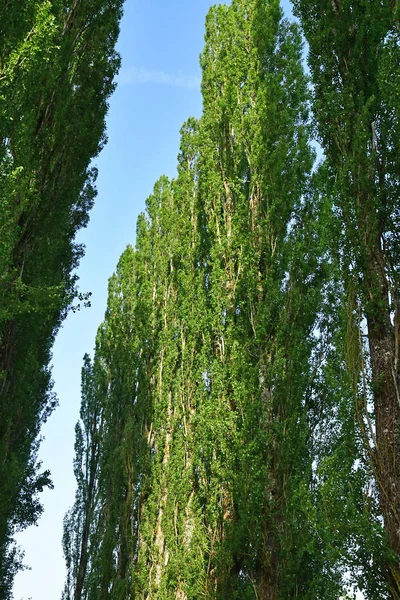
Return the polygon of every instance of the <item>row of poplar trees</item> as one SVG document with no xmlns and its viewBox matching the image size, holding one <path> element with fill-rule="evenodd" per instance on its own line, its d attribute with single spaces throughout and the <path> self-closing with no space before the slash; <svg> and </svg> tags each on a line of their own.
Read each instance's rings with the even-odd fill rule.
<svg viewBox="0 0 400 600">
<path fill-rule="evenodd" d="M 98 154 L 105 142 L 105 119 L 108 98 L 114 87 L 113 79 L 119 65 L 119 58 L 115 51 L 122 0 L 0 0 L 0 599 L 10 598 L 13 578 L 22 561 L 13 540 L 14 534 L 36 521 L 42 510 L 37 494 L 51 484 L 49 471 L 42 471 L 37 461 L 40 428 L 55 406 L 49 363 L 55 334 L 70 308 L 77 309 L 76 299 L 87 300 L 78 290 L 74 271 L 84 250 L 75 240 L 76 232 L 87 223 L 89 210 L 94 202 L 96 170 L 91 166 L 91 159 Z"/>
<path fill-rule="evenodd" d="M 309 49 L 311 84 L 303 70 L 301 28 L 283 18 L 278 0 L 234 0 L 210 9 L 206 22 L 205 48 L 201 56 L 203 113 L 199 120 L 189 119 L 182 128 L 177 178 L 158 180 L 137 225 L 136 247 L 127 247 L 110 282 L 107 312 L 98 332 L 94 358 L 83 359 L 81 418 L 76 428 L 76 502 L 65 518 L 63 544 L 68 570 L 63 600 L 212 600 L 339 600 L 358 588 L 368 600 L 400 599 L 400 385 L 399 372 L 400 19 L 398 2 L 375 0 L 293 0 Z M 321 144 L 325 157 L 316 165 L 315 139 Z"/>
</svg>

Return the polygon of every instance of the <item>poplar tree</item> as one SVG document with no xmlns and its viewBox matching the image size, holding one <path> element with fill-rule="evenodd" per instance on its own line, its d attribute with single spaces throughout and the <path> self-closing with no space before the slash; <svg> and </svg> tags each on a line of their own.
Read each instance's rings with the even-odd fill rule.
<svg viewBox="0 0 400 600">
<path fill-rule="evenodd" d="M 154 270 L 152 296 L 152 361 L 149 394 L 152 407 L 152 418 L 149 423 L 150 469 L 148 476 L 148 493 L 138 523 L 139 534 L 137 563 L 133 565 L 133 594 L 138 597 L 177 598 L 197 597 L 205 594 L 207 573 L 206 553 L 208 534 L 204 527 L 201 500 L 198 496 L 198 467 L 196 463 L 195 446 L 201 442 L 202 431 L 196 434 L 196 415 L 204 387 L 206 318 L 207 318 L 198 249 L 199 244 L 196 173 L 198 154 L 198 125 L 195 120 L 189 120 L 182 130 L 181 146 L 177 179 L 170 184 L 162 178 L 147 203 L 149 222 L 148 230 L 152 244 Z"/>
<path fill-rule="evenodd" d="M 278 2 L 234 2 L 228 7 L 222 5 L 211 10 L 207 18 L 205 49 L 202 56 L 204 110 L 200 161 L 199 190 L 206 224 L 204 261 L 209 308 L 210 361 L 207 375 L 210 388 L 198 412 L 208 445 L 202 449 L 206 520 L 211 532 L 208 598 L 286 598 L 296 593 L 308 598 L 314 595 L 319 568 L 307 554 L 311 547 L 306 514 L 301 511 L 312 501 L 306 485 L 311 476 L 304 405 L 312 343 L 310 337 L 318 304 L 318 285 L 313 261 L 293 260 L 291 247 L 302 227 L 301 205 L 313 159 L 308 143 L 306 81 L 301 66 L 301 42 L 296 26 L 284 22 Z M 311 240 L 302 247 L 298 237 L 298 251 L 312 257 Z M 304 541 L 295 548 L 295 538 Z"/>
<path fill-rule="evenodd" d="M 399 249 L 398 205 L 399 183 L 399 98 L 397 93 L 399 78 L 399 16 L 397 3 L 335 1 L 327 3 L 311 0 L 293 0 L 310 47 L 309 61 L 314 87 L 314 113 L 320 141 L 326 154 L 334 199 L 333 212 L 340 224 L 335 229 L 344 290 L 344 301 L 349 307 L 349 321 L 359 332 L 356 344 L 352 344 L 349 371 L 355 386 L 357 413 L 379 497 L 380 508 L 392 558 L 386 557 L 384 568 L 390 595 L 394 600 L 400 598 L 400 413 L 399 390 L 399 278 L 398 271 Z M 343 342 L 349 348 L 348 340 Z"/>
<path fill-rule="evenodd" d="M 95 403 L 101 407 L 102 421 L 102 432 L 96 477 L 96 487 L 98 494 L 95 511 L 91 516 L 86 575 L 81 592 L 83 598 L 96 599 L 114 598 L 119 600 L 128 597 L 132 586 L 132 566 L 137 559 L 138 551 L 139 522 L 143 504 L 148 492 L 148 464 L 151 459 L 150 443 L 152 414 L 151 391 L 151 359 L 153 355 L 151 325 L 153 287 L 152 280 L 153 265 L 148 254 L 151 249 L 144 219 L 140 218 L 138 223 L 137 250 L 128 247 L 121 257 L 116 272 L 110 279 L 108 303 L 104 321 L 98 330 L 94 362 L 98 367 L 93 373 Z M 70 539 L 75 536 L 76 526 L 75 521 L 67 515 L 64 524 L 65 555 L 67 564 L 67 578 L 65 590 L 69 589 L 70 596 L 75 598 L 78 590 L 78 583 L 70 557 Z M 82 493 L 78 490 L 77 501 L 72 510 L 72 516 L 76 511 L 76 506 L 82 505 Z M 82 547 L 82 532 L 76 536 L 77 547 Z"/>
<path fill-rule="evenodd" d="M 119 56 L 115 51 L 122 0 L 28 0 L 22 3 L 3 0 L 0 5 L 0 305 L 0 580 L 7 590 L 1 597 L 9 597 L 11 569 L 8 549 L 14 532 L 36 521 L 41 511 L 36 495 L 50 481 L 48 472 L 40 473 L 33 461 L 40 428 L 56 405 L 49 365 L 54 337 L 78 293 L 77 278 L 73 272 L 83 252 L 83 247 L 74 241 L 77 231 L 88 223 L 88 213 L 94 202 L 96 171 L 90 163 L 105 144 L 105 120 L 107 100 L 114 88 L 113 78 L 119 66 Z"/>
<path fill-rule="evenodd" d="M 81 600 L 84 596 L 83 591 L 87 586 L 87 580 L 93 552 L 91 547 L 94 542 L 99 509 L 99 474 L 100 448 L 103 437 L 103 410 L 105 390 L 107 380 L 98 363 L 92 365 L 89 356 L 85 354 L 81 385 L 82 399 L 80 413 L 80 421 L 76 424 L 75 433 L 75 449 L 74 472 L 77 484 L 76 497 L 74 505 L 64 518 L 63 550 L 66 559 L 68 576 L 63 594 L 63 600 Z"/>
<path fill-rule="evenodd" d="M 99 599 L 113 598 L 119 600 L 129 597 L 132 583 L 132 567 L 138 552 L 138 524 L 143 502 L 147 492 L 147 477 L 149 456 L 148 441 L 148 425 L 151 420 L 152 408 L 149 397 L 150 371 L 147 358 L 152 354 L 148 316 L 151 312 L 150 278 L 151 266 L 148 261 L 139 262 L 133 248 L 128 247 L 121 257 L 115 275 L 110 279 L 108 306 L 104 322 L 99 331 L 96 358 L 103 364 L 107 378 L 107 393 L 104 397 L 104 439 L 101 450 L 99 481 L 101 509 L 99 516 L 95 552 L 88 594 L 88 598 Z M 147 246 L 143 224 L 140 220 L 138 227 L 137 240 L 142 239 Z"/>
</svg>

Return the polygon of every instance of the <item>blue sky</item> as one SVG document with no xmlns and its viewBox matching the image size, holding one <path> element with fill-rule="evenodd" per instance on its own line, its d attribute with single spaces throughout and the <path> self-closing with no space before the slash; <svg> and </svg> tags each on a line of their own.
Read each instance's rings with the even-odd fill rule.
<svg viewBox="0 0 400 600">
<path fill-rule="evenodd" d="M 51 470 L 55 489 L 42 495 L 45 511 L 37 527 L 31 528 L 19 536 L 19 542 L 25 550 L 25 562 L 32 568 L 17 576 L 14 591 L 15 600 L 59 600 L 63 588 L 65 569 L 61 546 L 63 516 L 74 500 L 75 484 L 72 471 L 74 427 L 79 415 L 80 395 L 80 370 L 84 353 L 92 350 L 97 328 L 103 318 L 107 296 L 107 281 L 126 245 L 134 242 L 137 215 L 144 209 L 145 201 L 160 175 L 174 176 L 179 145 L 179 130 L 188 116 L 200 116 L 201 110 L 199 55 L 203 46 L 205 14 L 213 2 L 206 0 L 127 0 L 118 45 L 123 61 L 118 87 L 111 100 L 107 124 L 109 143 L 95 162 L 99 168 L 98 195 L 88 228 L 81 233 L 78 239 L 86 245 L 86 253 L 79 270 L 81 292 L 92 291 L 92 307 L 75 314 L 70 314 L 57 338 L 53 354 L 53 376 L 60 405 L 44 428 L 41 455 L 43 467 Z"/>
</svg>

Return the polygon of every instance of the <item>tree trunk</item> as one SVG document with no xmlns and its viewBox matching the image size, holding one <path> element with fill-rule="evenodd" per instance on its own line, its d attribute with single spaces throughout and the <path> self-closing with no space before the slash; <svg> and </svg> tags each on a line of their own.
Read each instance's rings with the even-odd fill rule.
<svg viewBox="0 0 400 600">
<path fill-rule="evenodd" d="M 380 244 L 376 244 L 374 253 L 370 253 L 370 259 L 367 289 L 370 300 L 366 308 L 372 375 L 372 383 L 376 424 L 376 439 L 375 466 L 380 496 L 380 502 L 386 532 L 391 550 L 400 557 L 400 422 L 399 371 L 397 361 L 398 351 L 395 331 L 390 319 L 390 312 L 388 283 L 383 267 L 383 254 Z M 400 565 L 398 559 L 389 565 L 389 588 L 394 600 L 400 600 Z"/>
</svg>

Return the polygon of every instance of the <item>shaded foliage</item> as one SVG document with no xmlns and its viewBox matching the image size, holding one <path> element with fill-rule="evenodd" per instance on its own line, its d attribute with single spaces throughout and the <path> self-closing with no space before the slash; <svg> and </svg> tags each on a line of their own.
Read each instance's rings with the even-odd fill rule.
<svg viewBox="0 0 400 600">
<path fill-rule="evenodd" d="M 0 2 L 0 343 L 0 564 L 4 565 L 4 553 L 13 531 L 13 522 L 17 519 L 20 527 L 35 521 L 39 511 L 36 500 L 30 500 L 29 487 L 35 494 L 48 478 L 47 472 L 36 475 L 31 458 L 41 426 L 56 405 L 50 374 L 51 347 L 58 327 L 78 294 L 77 277 L 73 274 L 84 249 L 74 241 L 76 232 L 87 224 L 89 211 L 95 198 L 96 169 L 91 166 L 91 161 L 98 153 L 106 141 L 104 120 L 107 110 L 107 99 L 114 88 L 113 79 L 119 65 L 119 58 L 115 51 L 122 2 L 118 0 L 64 1 L 32 0 L 22 2 Z"/>
<path fill-rule="evenodd" d="M 310 48 L 308 58 L 314 86 L 313 103 L 316 129 L 327 158 L 325 168 L 333 200 L 332 223 L 336 220 L 334 240 L 344 289 L 344 300 L 349 306 L 347 317 L 350 326 L 341 341 L 348 356 L 348 372 L 353 384 L 357 417 L 368 455 L 369 467 L 373 475 L 386 534 L 393 556 L 375 564 L 373 569 L 385 575 L 392 599 L 400 598 L 399 556 L 400 552 L 400 479 L 399 324 L 398 314 L 399 298 L 398 260 L 399 256 L 398 200 L 400 187 L 398 142 L 399 96 L 393 93 L 399 74 L 400 41 L 398 3 L 334 1 L 326 5 L 318 0 L 293 0 Z"/>
</svg>

